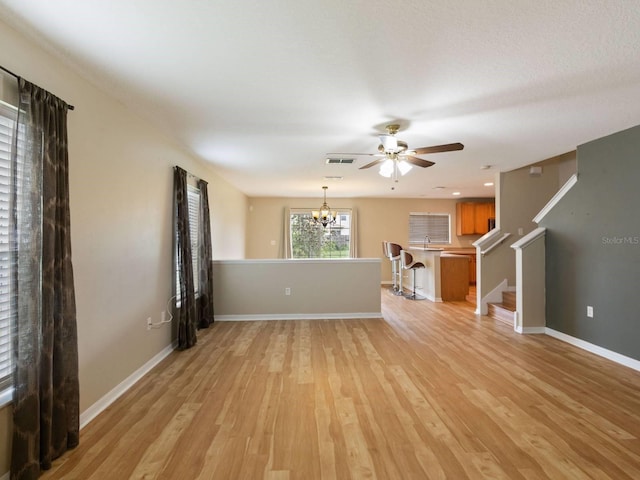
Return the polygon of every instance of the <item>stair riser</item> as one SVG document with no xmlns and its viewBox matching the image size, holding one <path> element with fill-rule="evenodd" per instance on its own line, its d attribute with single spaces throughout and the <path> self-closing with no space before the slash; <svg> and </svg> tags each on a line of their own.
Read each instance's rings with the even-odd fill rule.
<svg viewBox="0 0 640 480">
<path fill-rule="evenodd" d="M 516 292 L 511 292 L 507 291 L 502 293 L 502 305 L 506 308 L 511 310 L 514 311 L 516 310 Z"/>
<path fill-rule="evenodd" d="M 488 316 L 494 319 L 508 324 L 513 326 L 514 311 L 506 309 L 494 304 L 488 304 Z"/>
</svg>

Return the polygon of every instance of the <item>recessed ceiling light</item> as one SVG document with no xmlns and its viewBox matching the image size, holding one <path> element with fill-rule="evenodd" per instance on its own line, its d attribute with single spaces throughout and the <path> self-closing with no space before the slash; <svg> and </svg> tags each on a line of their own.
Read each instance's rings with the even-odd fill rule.
<svg viewBox="0 0 640 480">
<path fill-rule="evenodd" d="M 452 195 L 457 196 L 461 195 L 461 192 L 452 192 Z"/>
<path fill-rule="evenodd" d="M 441 186 L 436 186 L 432 188 L 435 190 L 442 190 L 446 188 L 447 187 Z"/>
<path fill-rule="evenodd" d="M 492 165 L 482 165 L 480 168 L 483 170 L 487 170 L 492 168 Z"/>
<path fill-rule="evenodd" d="M 492 186 L 495 184 L 492 182 L 487 182 L 483 184 L 485 185 L 484 186 L 490 187 L 488 186 Z"/>
</svg>

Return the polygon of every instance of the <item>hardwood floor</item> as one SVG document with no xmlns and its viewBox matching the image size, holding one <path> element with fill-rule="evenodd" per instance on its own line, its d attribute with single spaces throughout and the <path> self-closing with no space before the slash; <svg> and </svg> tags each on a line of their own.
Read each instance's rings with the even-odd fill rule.
<svg viewBox="0 0 640 480">
<path fill-rule="evenodd" d="M 544 335 L 519 336 L 507 325 L 474 315 L 471 303 L 462 302 L 438 304 L 405 300 L 382 289 L 384 319 L 240 322 L 220 322 L 200 333 L 196 348 L 171 355 L 81 432 L 81 445 L 55 462 L 42 479 L 302 479 L 613 479 L 640 479 L 640 373 L 588 353 Z"/>
</svg>

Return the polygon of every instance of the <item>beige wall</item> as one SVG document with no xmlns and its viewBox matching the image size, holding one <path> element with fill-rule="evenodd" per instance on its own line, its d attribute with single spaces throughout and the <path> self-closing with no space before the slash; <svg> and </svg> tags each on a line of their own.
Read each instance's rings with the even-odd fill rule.
<svg viewBox="0 0 640 480">
<path fill-rule="evenodd" d="M 214 261 L 213 270 L 214 284 L 218 286 L 214 289 L 215 317 L 219 320 L 265 320 L 287 318 L 346 318 L 381 317 L 380 276 L 380 259 L 338 259 L 328 260 L 298 259 L 264 259 L 260 260 L 230 260 Z"/>
<path fill-rule="evenodd" d="M 516 279 L 515 260 L 515 252 L 510 246 L 538 226 L 532 220 L 564 183 L 565 179 L 575 173 L 575 151 L 543 161 L 537 164 L 543 168 L 542 175 L 538 177 L 529 176 L 529 166 L 500 174 L 497 183 L 498 194 L 496 200 L 497 224 L 503 232 L 512 234 L 504 243 L 483 257 L 481 265 L 480 296 L 484 297 L 490 292 L 502 281 L 506 278 L 509 286 L 515 286 Z"/>
<path fill-rule="evenodd" d="M 170 328 L 146 331 L 146 319 L 150 316 L 157 322 L 171 295 L 172 267 L 172 166 L 178 165 L 209 182 L 214 258 L 244 258 L 247 197 L 215 174 L 213 170 L 132 112 L 125 106 L 71 72 L 66 66 L 0 21 L 1 64 L 77 107 L 69 115 L 70 193 L 73 261 L 75 278 L 79 343 L 81 411 L 84 411 L 171 343 Z M 8 437 L 5 433 L 11 408 L 0 408 L 0 476 L 8 470 Z"/>
<path fill-rule="evenodd" d="M 510 239 L 512 243 L 538 226 L 532 220 L 558 190 L 575 171 L 575 151 L 563 155 L 551 158 L 536 165 L 542 166 L 542 175 L 538 177 L 529 176 L 529 167 L 527 167 L 504 173 L 500 183 L 500 226 L 502 230 L 516 234 L 516 239 Z M 517 235 L 519 227 L 523 229 L 523 235 Z"/>
<path fill-rule="evenodd" d="M 451 214 L 452 238 L 451 247 L 471 247 L 471 243 L 479 238 L 478 236 L 455 236 L 456 214 L 456 203 L 463 199 L 399 199 L 377 198 L 330 198 L 326 200 L 332 209 L 353 208 L 357 213 L 358 258 L 382 258 L 381 241 L 392 241 L 404 246 L 408 245 L 408 220 L 410 212 L 447 213 Z M 247 259 L 263 259 L 282 258 L 283 246 L 283 225 L 285 208 L 298 208 L 317 209 L 322 202 L 322 198 L 264 198 L 253 197 L 249 198 L 249 210 L 247 218 Z M 391 270 L 389 262 L 381 262 L 381 281 L 391 281 Z"/>
</svg>

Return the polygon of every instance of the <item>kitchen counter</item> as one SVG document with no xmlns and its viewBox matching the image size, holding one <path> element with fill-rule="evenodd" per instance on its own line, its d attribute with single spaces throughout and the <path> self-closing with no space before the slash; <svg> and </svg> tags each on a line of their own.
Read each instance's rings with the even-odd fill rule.
<svg viewBox="0 0 640 480">
<path fill-rule="evenodd" d="M 458 248 L 450 249 L 427 247 L 409 247 L 409 251 L 416 262 L 421 262 L 425 265 L 425 269 L 419 269 L 415 271 L 416 285 L 416 293 L 434 302 L 451 301 L 464 301 L 469 291 L 469 283 L 470 255 L 476 251 L 472 248 Z M 406 291 L 411 291 L 413 288 L 411 271 L 403 270 L 403 284 Z"/>
<path fill-rule="evenodd" d="M 419 247 L 409 247 L 409 251 L 416 262 L 421 262 L 425 265 L 425 269 L 418 269 L 415 274 L 416 282 L 416 294 L 423 296 L 434 302 L 442 302 L 441 291 L 440 257 L 444 250 L 443 248 Z M 403 283 L 405 290 L 409 291 L 413 290 L 412 275 L 409 270 L 403 270 Z"/>
</svg>

